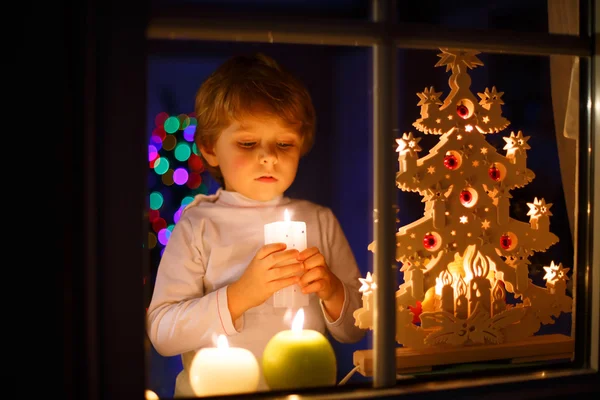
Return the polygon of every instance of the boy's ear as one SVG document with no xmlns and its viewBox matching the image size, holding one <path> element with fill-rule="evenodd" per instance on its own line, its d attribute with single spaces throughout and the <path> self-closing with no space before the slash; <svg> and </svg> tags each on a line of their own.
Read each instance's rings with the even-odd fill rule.
<svg viewBox="0 0 600 400">
<path fill-rule="evenodd" d="M 211 147 L 207 147 L 201 146 L 200 149 L 202 155 L 204 159 L 208 162 L 210 166 L 215 167 L 219 166 L 218 165 L 218 160 L 213 148 Z"/>
</svg>

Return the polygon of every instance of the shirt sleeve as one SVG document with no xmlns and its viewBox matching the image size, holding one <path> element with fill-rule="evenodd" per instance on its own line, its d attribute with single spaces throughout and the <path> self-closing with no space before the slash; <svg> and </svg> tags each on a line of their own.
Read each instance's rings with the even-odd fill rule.
<svg viewBox="0 0 600 400">
<path fill-rule="evenodd" d="M 325 257 L 328 267 L 343 283 L 345 299 L 340 316 L 337 320 L 332 321 L 325 310 L 322 302 L 320 302 L 322 311 L 324 315 L 327 329 L 336 340 L 342 343 L 355 343 L 364 337 L 366 331 L 356 327 L 353 312 L 362 306 L 362 297 L 359 291 L 361 274 L 350 246 L 337 218 L 329 208 L 324 208 L 318 212 L 321 225 L 321 232 L 326 249 L 321 249 Z"/>
<path fill-rule="evenodd" d="M 147 313 L 147 330 L 150 341 L 158 353 L 164 356 L 172 356 L 203 347 L 214 346 L 218 335 L 236 335 L 243 325 L 243 317 L 237 320 L 239 326 L 234 326 L 228 307 L 227 286 L 210 293 L 204 292 L 204 278 L 206 270 L 206 258 L 200 241 L 204 227 L 203 220 L 194 228 L 190 219 L 182 217 L 173 230 L 159 264 L 152 297 Z"/>
</svg>

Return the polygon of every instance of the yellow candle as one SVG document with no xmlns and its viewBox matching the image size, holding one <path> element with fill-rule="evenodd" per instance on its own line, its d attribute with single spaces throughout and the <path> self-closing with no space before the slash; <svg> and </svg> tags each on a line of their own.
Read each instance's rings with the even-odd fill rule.
<svg viewBox="0 0 600 400">
<path fill-rule="evenodd" d="M 254 356 L 249 350 L 241 348 L 230 348 L 225 335 L 219 335 L 217 348 L 204 348 L 198 351 L 192 361 L 190 369 L 190 384 L 196 396 L 209 396 L 235 394 L 253 392 L 257 390 L 260 378 L 258 362 Z"/>
<path fill-rule="evenodd" d="M 291 330 L 281 331 L 271 338 L 264 351 L 262 361 L 263 373 L 265 380 L 270 388 L 274 390 L 327 386 L 333 386 L 336 382 L 337 365 L 334 350 L 326 337 L 317 331 L 303 329 L 304 312 L 302 307 L 295 316 Z"/>
</svg>

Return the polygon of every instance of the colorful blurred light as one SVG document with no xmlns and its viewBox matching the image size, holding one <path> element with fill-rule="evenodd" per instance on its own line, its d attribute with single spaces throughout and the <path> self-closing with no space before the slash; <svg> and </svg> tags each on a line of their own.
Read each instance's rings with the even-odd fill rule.
<svg viewBox="0 0 600 400">
<path fill-rule="evenodd" d="M 195 154 L 191 154 L 188 160 L 188 165 L 190 170 L 196 172 L 203 172 L 204 168 L 204 164 L 200 156 L 199 156 Z"/>
<path fill-rule="evenodd" d="M 158 149 L 153 145 L 149 145 L 148 148 L 148 161 L 152 162 L 153 161 L 157 159 L 159 155 L 158 153 Z"/>
<path fill-rule="evenodd" d="M 191 173 L 190 173 L 188 178 L 187 185 L 190 189 L 195 189 L 199 187 L 202 182 L 202 178 L 201 178 L 200 174 L 193 172 Z"/>
<path fill-rule="evenodd" d="M 152 135 L 160 139 L 160 143 L 161 142 L 167 137 L 167 135 L 163 127 L 161 126 L 154 128 Z"/>
<path fill-rule="evenodd" d="M 179 130 L 180 124 L 179 120 L 177 117 L 171 116 L 172 117 L 168 117 L 164 123 L 164 129 L 168 134 L 172 134 Z"/>
<path fill-rule="evenodd" d="M 155 234 L 151 232 L 149 232 L 148 235 L 148 248 L 151 249 L 152 249 L 156 246 L 157 242 L 157 238 Z"/>
<path fill-rule="evenodd" d="M 159 217 L 151 224 L 154 231 L 154 232 L 158 232 L 162 229 L 165 229 L 167 225 L 165 218 Z"/>
<path fill-rule="evenodd" d="M 158 240 L 162 245 L 166 245 L 171 235 L 171 231 L 165 228 L 162 229 L 158 231 Z"/>
<path fill-rule="evenodd" d="M 172 169 L 168 169 L 161 177 L 161 179 L 164 185 L 169 186 L 173 185 L 174 183 L 173 174 L 174 176 L 174 170 Z"/>
<path fill-rule="evenodd" d="M 175 136 L 169 135 L 163 141 L 163 149 L 167 151 L 172 151 L 175 147 L 177 143 L 177 140 Z"/>
<path fill-rule="evenodd" d="M 148 216 L 149 222 L 153 222 L 160 217 L 160 211 L 159 213 L 158 209 L 151 209 L 150 211 L 149 209 Z M 161 196 L 162 198 L 162 195 Z"/>
<path fill-rule="evenodd" d="M 189 125 L 184 129 L 183 134 L 184 139 L 189 142 L 193 142 L 194 140 L 194 136 L 196 128 L 196 126 L 194 125 Z"/>
<path fill-rule="evenodd" d="M 161 112 L 155 116 L 155 125 L 158 127 L 162 127 L 167 119 L 169 118 L 169 114 L 165 112 Z"/>
<path fill-rule="evenodd" d="M 151 228 L 148 234 L 148 242 L 144 246 L 159 252 L 161 258 L 172 231 L 180 219 L 185 207 L 193 201 L 196 194 L 207 194 L 207 186 L 203 182 L 202 174 L 206 169 L 194 140 L 194 136 L 197 124 L 195 113 L 171 115 L 163 111 L 155 116 L 154 120 L 156 127 L 152 129 L 148 144 L 148 159 L 149 165 L 152 170 L 148 175 L 149 201 L 147 216 Z M 178 198 L 182 200 L 177 206 Z"/>
<path fill-rule="evenodd" d="M 163 196 L 160 192 L 156 191 L 155 191 L 150 194 L 149 198 L 149 202 L 151 210 L 157 210 L 161 208 L 164 202 L 164 200 Z"/>
<path fill-rule="evenodd" d="M 192 196 L 185 196 L 181 201 L 181 205 L 184 206 L 186 206 L 194 200 L 194 197 Z"/>
<path fill-rule="evenodd" d="M 191 149 L 189 144 L 185 142 L 181 142 L 176 145 L 174 152 L 175 158 L 179 161 L 184 162 L 190 158 L 191 154 Z"/>
<path fill-rule="evenodd" d="M 184 168 L 178 168 L 174 171 L 173 176 L 173 181 L 178 185 L 183 185 L 187 182 L 188 178 L 188 173 L 186 169 Z"/>
<path fill-rule="evenodd" d="M 168 171 L 170 164 L 167 158 L 163 157 L 160 157 L 155 160 L 154 167 L 154 169 L 157 174 L 162 175 Z"/>
<path fill-rule="evenodd" d="M 183 130 L 188 127 L 190 123 L 190 119 L 188 115 L 186 114 L 180 114 L 179 116 L 178 114 L 179 128 L 181 130 Z"/>
<path fill-rule="evenodd" d="M 184 207 L 182 205 L 174 214 L 173 219 L 175 223 L 177 223 L 181 217 L 181 215 L 183 211 Z"/>
</svg>

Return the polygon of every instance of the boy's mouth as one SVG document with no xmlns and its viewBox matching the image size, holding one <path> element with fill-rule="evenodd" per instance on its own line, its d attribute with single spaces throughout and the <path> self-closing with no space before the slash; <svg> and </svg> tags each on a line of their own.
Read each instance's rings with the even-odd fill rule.
<svg viewBox="0 0 600 400">
<path fill-rule="evenodd" d="M 277 179 L 271 176 L 262 176 L 256 179 L 256 180 L 260 182 L 266 183 L 270 183 L 277 182 Z"/>
</svg>

